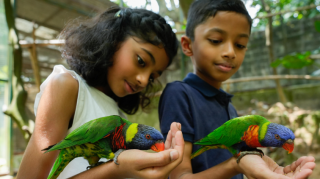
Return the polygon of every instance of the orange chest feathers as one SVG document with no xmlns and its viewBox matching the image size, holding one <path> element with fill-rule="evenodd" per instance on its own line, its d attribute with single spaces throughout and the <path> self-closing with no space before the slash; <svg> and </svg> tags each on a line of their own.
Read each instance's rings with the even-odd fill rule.
<svg viewBox="0 0 320 179">
<path fill-rule="evenodd" d="M 250 125 L 247 130 L 246 130 L 241 138 L 242 141 L 246 141 L 245 142 L 249 147 L 253 148 L 260 147 L 264 147 L 260 144 L 259 139 L 258 133 L 259 129 L 259 126 L 257 125 Z"/>
</svg>

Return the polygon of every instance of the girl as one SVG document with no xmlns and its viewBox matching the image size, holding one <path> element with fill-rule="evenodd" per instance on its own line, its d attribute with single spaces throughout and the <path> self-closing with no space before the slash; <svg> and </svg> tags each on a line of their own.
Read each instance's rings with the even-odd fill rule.
<svg viewBox="0 0 320 179">
<path fill-rule="evenodd" d="M 41 90 L 36 97 L 35 102 L 36 126 L 26 149 L 18 174 L 17 178 L 46 178 L 58 154 L 57 150 L 44 154 L 41 150 L 62 140 L 68 134 L 86 122 L 103 116 L 116 115 L 124 116 L 120 109 L 128 114 L 134 114 L 140 106 L 144 108 L 151 102 L 147 95 L 152 89 L 152 84 L 170 64 L 177 51 L 178 43 L 172 29 L 161 16 L 147 10 L 111 8 L 92 20 L 70 24 L 61 32 L 61 38 L 65 39 L 65 44 L 62 49 L 62 55 L 67 61 L 72 70 L 68 70 L 61 65 L 55 66 L 53 71 L 41 86 Z M 118 159 L 120 165 L 116 165 L 111 161 L 87 171 L 88 162 L 83 158 L 77 158 L 70 162 L 58 178 L 68 178 L 74 176 L 74 178 L 124 178 L 128 177 L 143 178 L 166 178 L 171 170 L 181 162 L 184 144 L 179 123 L 172 123 L 171 134 L 167 138 L 165 151 L 158 153 L 148 153 L 137 150 L 131 150 L 122 152 Z"/>
</svg>

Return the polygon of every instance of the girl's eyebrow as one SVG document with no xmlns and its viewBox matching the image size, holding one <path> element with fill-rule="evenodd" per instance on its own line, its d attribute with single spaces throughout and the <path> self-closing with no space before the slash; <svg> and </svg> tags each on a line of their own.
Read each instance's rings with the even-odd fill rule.
<svg viewBox="0 0 320 179">
<path fill-rule="evenodd" d="M 149 55 L 154 66 L 155 63 L 155 59 L 151 52 L 143 48 L 140 48 L 143 50 Z"/>
</svg>

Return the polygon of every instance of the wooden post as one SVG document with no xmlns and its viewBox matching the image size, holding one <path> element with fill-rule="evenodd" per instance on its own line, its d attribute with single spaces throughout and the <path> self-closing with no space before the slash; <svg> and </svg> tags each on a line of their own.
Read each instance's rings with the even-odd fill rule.
<svg viewBox="0 0 320 179">
<path fill-rule="evenodd" d="M 33 30 L 32 35 L 33 39 L 33 43 L 31 47 L 30 49 L 29 47 L 30 57 L 31 61 L 33 70 L 35 83 L 37 88 L 38 88 L 38 91 L 40 91 L 41 80 L 39 67 L 38 62 L 37 54 L 36 49 L 36 43 L 35 30 L 36 32 L 35 24 L 33 24 Z"/>
<path fill-rule="evenodd" d="M 272 16 L 268 16 L 267 18 L 268 22 L 265 31 L 266 41 L 266 45 L 268 48 L 270 63 L 271 63 L 276 60 L 275 59 L 273 49 L 273 36 L 272 21 Z M 280 83 L 280 81 L 279 79 L 275 79 L 276 87 L 277 92 L 280 100 L 283 104 L 287 103 L 287 100 L 283 91 L 283 89 Z M 271 13 L 270 7 L 266 4 L 264 0 L 261 0 L 263 8 L 268 14 L 272 14 Z M 277 73 L 277 69 L 273 67 L 272 66 L 273 75 L 278 75 Z"/>
<path fill-rule="evenodd" d="M 21 78 L 22 68 L 22 51 L 19 43 L 19 39 L 15 25 L 15 20 L 13 12 L 12 4 L 11 4 L 10 0 L 4 0 L 6 19 L 9 31 L 9 40 L 10 52 L 12 55 L 12 62 L 13 66 L 12 71 L 12 75 L 11 79 L 9 79 L 12 86 L 12 99 L 10 104 L 7 109 L 2 112 L 9 116 L 18 126 L 22 134 L 27 141 L 29 141 L 31 135 L 30 135 L 33 130 L 30 126 L 31 122 L 27 115 L 25 111 L 25 105 L 27 98 L 27 93 L 24 88 L 23 81 Z"/>
</svg>

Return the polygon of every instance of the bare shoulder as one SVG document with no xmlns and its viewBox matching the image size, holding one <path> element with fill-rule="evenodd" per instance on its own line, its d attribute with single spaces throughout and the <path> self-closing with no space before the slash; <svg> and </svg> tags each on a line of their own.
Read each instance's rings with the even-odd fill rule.
<svg viewBox="0 0 320 179">
<path fill-rule="evenodd" d="M 55 105 L 64 105 L 62 106 L 70 105 L 75 106 L 77 99 L 78 93 L 78 89 L 79 85 L 77 80 L 70 74 L 66 73 L 62 73 L 64 74 L 58 74 L 52 77 L 49 81 L 45 89 L 41 98 L 41 100 L 45 100 L 47 104 L 48 103 Z"/>
<path fill-rule="evenodd" d="M 42 126 L 54 128 L 54 124 L 58 128 L 62 126 L 67 126 L 75 111 L 76 107 L 78 92 L 78 87 L 79 85 L 77 80 L 73 78 L 70 74 L 66 73 L 60 74 L 55 75 L 49 80 L 47 85 L 41 97 L 37 111 L 37 118 L 42 120 L 38 120 L 38 125 L 41 121 L 44 125 Z"/>
<path fill-rule="evenodd" d="M 79 86 L 78 82 L 71 74 L 67 73 L 61 73 L 63 74 L 58 74 L 52 77 L 52 79 L 49 83 L 57 88 L 59 87 L 60 88 L 68 90 L 75 90 L 77 91 Z"/>
</svg>

